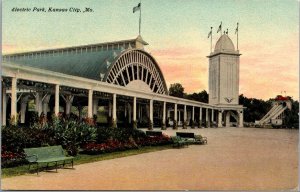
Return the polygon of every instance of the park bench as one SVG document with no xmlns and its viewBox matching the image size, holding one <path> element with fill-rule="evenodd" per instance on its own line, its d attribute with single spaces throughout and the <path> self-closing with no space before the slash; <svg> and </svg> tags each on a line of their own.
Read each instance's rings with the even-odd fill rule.
<svg viewBox="0 0 300 192">
<path fill-rule="evenodd" d="M 173 147 L 179 147 L 177 148 L 184 147 L 186 146 L 187 148 L 189 143 L 185 140 L 182 139 L 178 136 L 171 136 L 171 139 L 173 143 Z"/>
<path fill-rule="evenodd" d="M 74 157 L 70 156 L 66 156 L 64 151 L 61 145 L 57 146 L 53 146 L 34 148 L 24 148 L 25 156 L 26 154 L 26 159 L 29 163 L 29 171 L 30 169 L 30 165 L 32 164 L 36 164 L 37 166 L 37 175 L 39 172 L 39 165 L 43 164 L 47 164 L 47 169 L 49 164 L 50 163 L 55 163 L 56 167 L 56 173 L 57 171 L 58 163 L 61 162 L 63 166 L 68 163 L 68 164 L 72 164 L 72 169 L 73 167 L 73 161 Z"/>
<path fill-rule="evenodd" d="M 154 136 L 152 137 L 158 136 L 162 136 L 162 132 L 160 131 L 146 131 L 146 135 L 149 136 Z"/>
<path fill-rule="evenodd" d="M 176 132 L 176 136 L 178 136 L 182 138 L 185 138 L 187 142 L 188 141 L 189 143 L 196 144 L 207 144 L 207 137 L 204 137 L 200 135 L 195 135 L 194 133 L 184 132 Z"/>
</svg>

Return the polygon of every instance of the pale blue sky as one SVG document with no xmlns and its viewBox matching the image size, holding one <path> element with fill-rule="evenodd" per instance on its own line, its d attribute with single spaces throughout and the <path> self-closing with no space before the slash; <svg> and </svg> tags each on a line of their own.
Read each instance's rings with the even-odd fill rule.
<svg viewBox="0 0 300 192">
<path fill-rule="evenodd" d="M 199 73 L 186 80 L 179 80 L 186 88 L 188 92 L 207 90 L 207 68 L 208 62 L 205 56 L 209 54 L 210 41 L 206 38 L 211 26 L 213 26 L 213 45 L 219 36 L 216 32 L 221 20 L 223 24 L 223 30 L 229 29 L 229 35 L 236 45 L 236 38 L 234 34 L 236 23 L 240 22 L 239 35 L 239 47 L 242 54 L 241 61 L 241 88 L 240 92 L 246 95 L 255 97 L 268 98 L 281 91 L 275 86 L 264 94 L 255 91 L 254 87 L 261 87 L 269 81 L 277 81 L 277 79 L 254 82 L 249 82 L 250 77 L 249 70 L 254 70 L 253 75 L 263 70 L 269 75 L 261 74 L 263 78 L 270 78 L 279 71 L 271 71 L 272 68 L 288 66 L 284 74 L 279 74 L 282 78 L 291 77 L 293 86 L 279 83 L 280 87 L 287 87 L 286 91 L 298 98 L 298 89 L 294 90 L 298 81 L 298 75 L 293 74 L 298 70 L 299 1 L 293 0 L 166 0 L 143 0 L 142 5 L 142 37 L 150 44 L 147 48 L 159 62 L 167 79 L 168 85 L 179 79 L 172 76 L 172 72 L 167 72 L 168 66 L 177 66 L 179 70 L 183 70 L 182 75 L 198 69 Z M 64 0 L 6 0 L 2 4 L 3 14 L 2 30 L 3 53 L 8 53 L 48 48 L 70 46 L 95 43 L 133 38 L 138 35 L 138 23 L 139 13 L 132 14 L 132 8 L 138 4 L 140 0 Z M 83 9 L 87 6 L 95 11 L 91 13 L 55 13 L 11 12 L 14 7 L 23 8 L 43 7 L 68 8 L 73 7 Z M 184 54 L 189 51 L 179 64 L 173 50 Z M 194 82 L 195 86 L 191 87 L 188 82 Z M 188 64 L 189 71 L 185 69 Z"/>
</svg>

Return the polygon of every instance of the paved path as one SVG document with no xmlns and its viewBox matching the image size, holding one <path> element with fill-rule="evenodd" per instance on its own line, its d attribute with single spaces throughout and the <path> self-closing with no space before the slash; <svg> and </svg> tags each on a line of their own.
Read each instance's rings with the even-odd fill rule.
<svg viewBox="0 0 300 192">
<path fill-rule="evenodd" d="M 249 190 L 259 189 L 257 190 L 294 189 L 297 187 L 298 175 L 298 130 L 240 128 L 210 128 L 208 129 L 197 129 L 179 130 L 182 131 L 191 131 L 203 134 L 208 137 L 208 145 L 203 146 L 197 145 L 193 145 L 188 148 L 178 149 L 172 149 L 115 159 L 79 165 L 75 166 L 75 170 L 67 169 L 59 169 L 58 173 L 54 172 L 43 172 L 38 176 L 35 174 L 29 174 L 12 178 L 2 179 L 2 189 L 45 190 L 147 190 L 160 190 L 164 189 L 173 190 L 182 190 L 186 189 L 193 190 Z M 176 134 L 170 129 L 164 132 L 170 135 Z"/>
</svg>

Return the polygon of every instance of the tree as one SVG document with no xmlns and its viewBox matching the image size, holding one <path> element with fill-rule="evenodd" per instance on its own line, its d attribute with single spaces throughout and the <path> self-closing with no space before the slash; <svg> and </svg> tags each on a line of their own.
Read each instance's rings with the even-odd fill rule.
<svg viewBox="0 0 300 192">
<path fill-rule="evenodd" d="M 260 99 L 250 98 L 245 97 L 242 93 L 239 97 L 239 104 L 247 108 L 245 109 L 244 110 L 244 118 L 245 122 L 255 122 L 255 120 L 259 120 L 270 110 L 272 106 L 271 107 L 272 100 L 266 101 Z"/>
<path fill-rule="evenodd" d="M 284 124 L 287 126 L 285 127 L 292 128 L 299 128 L 299 114 L 298 116 L 299 110 L 299 102 L 297 101 L 295 101 L 292 99 L 291 98 L 292 106 L 291 110 L 286 110 L 285 113 L 284 120 Z"/>
<path fill-rule="evenodd" d="M 171 84 L 169 90 L 169 95 L 172 96 L 182 98 L 184 97 L 184 90 L 183 86 L 179 83 L 173 83 L 175 84 Z"/>
<path fill-rule="evenodd" d="M 208 103 L 208 92 L 207 94 L 206 90 L 204 90 L 198 93 L 187 94 L 186 98 L 190 100 L 193 100 L 201 102 Z"/>
</svg>

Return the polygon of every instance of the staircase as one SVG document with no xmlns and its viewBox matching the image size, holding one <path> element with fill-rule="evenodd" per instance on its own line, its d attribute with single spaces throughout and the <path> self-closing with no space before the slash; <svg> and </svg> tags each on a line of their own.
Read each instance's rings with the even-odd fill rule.
<svg viewBox="0 0 300 192">
<path fill-rule="evenodd" d="M 257 121 L 255 121 L 255 124 L 258 125 L 271 124 L 271 120 L 274 119 L 275 119 L 280 115 L 289 107 L 285 106 L 281 105 L 283 104 L 278 103 L 274 105 L 271 109 L 261 120 Z"/>
</svg>

